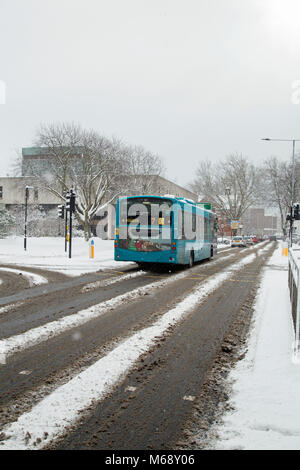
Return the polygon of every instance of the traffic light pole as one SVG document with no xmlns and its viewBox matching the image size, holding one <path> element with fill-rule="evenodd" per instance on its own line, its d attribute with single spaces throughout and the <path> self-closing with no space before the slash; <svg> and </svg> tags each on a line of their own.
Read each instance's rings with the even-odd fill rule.
<svg viewBox="0 0 300 470">
<path fill-rule="evenodd" d="M 25 192 L 25 215 L 24 232 L 24 249 L 26 252 L 27 248 L 27 227 L 28 209 L 28 201 L 29 193 L 29 189 L 26 185 Z"/>
<path fill-rule="evenodd" d="M 70 220 L 69 225 L 70 223 L 69 228 L 69 258 L 72 258 L 72 228 L 73 214 L 71 209 L 70 211 Z"/>
<path fill-rule="evenodd" d="M 294 206 L 295 186 L 295 141 L 293 138 L 292 142 L 293 144 L 292 163 L 292 185 L 291 204 L 291 209 L 290 228 L 290 245 L 292 248 L 293 238 L 293 223 L 294 217 L 293 210 Z"/>
<path fill-rule="evenodd" d="M 66 212 L 69 212 L 70 216 L 69 223 L 69 258 L 72 258 L 72 228 L 73 218 L 73 214 L 75 211 L 75 202 L 76 196 L 73 190 L 71 189 L 66 198 Z M 67 214 L 66 216 L 66 221 L 67 219 Z"/>
<path fill-rule="evenodd" d="M 65 209 L 65 251 L 67 254 L 67 230 L 68 224 L 67 226 L 68 222 L 67 217 L 67 212 Z"/>
<path fill-rule="evenodd" d="M 294 221 L 293 216 L 293 204 L 291 205 L 290 216 L 290 245 L 292 248 L 293 238 L 293 219 Z"/>
</svg>

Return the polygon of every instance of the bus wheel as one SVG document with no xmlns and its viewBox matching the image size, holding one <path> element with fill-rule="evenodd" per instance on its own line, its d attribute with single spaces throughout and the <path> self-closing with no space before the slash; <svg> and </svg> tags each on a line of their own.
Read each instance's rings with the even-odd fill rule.
<svg viewBox="0 0 300 470">
<path fill-rule="evenodd" d="M 139 269 L 144 270 L 145 270 L 150 267 L 150 263 L 137 262 L 136 264 L 137 264 Z M 148 263 L 148 267 L 147 265 Z"/>
<path fill-rule="evenodd" d="M 192 251 L 190 252 L 189 261 L 189 268 L 192 268 L 194 264 L 194 252 Z"/>
</svg>

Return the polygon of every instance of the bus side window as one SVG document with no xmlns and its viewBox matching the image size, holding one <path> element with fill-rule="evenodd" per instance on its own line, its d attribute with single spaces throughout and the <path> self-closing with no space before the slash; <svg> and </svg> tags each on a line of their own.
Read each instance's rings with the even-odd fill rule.
<svg viewBox="0 0 300 470">
<path fill-rule="evenodd" d="M 204 239 L 207 241 L 209 238 L 209 221 L 208 217 L 204 217 Z"/>
<path fill-rule="evenodd" d="M 192 230 L 195 234 L 196 232 L 196 214 L 193 210 L 192 217 Z"/>
<path fill-rule="evenodd" d="M 182 240 L 183 238 L 183 227 L 184 219 L 183 212 L 180 207 L 177 213 L 177 238 L 178 240 Z"/>
</svg>

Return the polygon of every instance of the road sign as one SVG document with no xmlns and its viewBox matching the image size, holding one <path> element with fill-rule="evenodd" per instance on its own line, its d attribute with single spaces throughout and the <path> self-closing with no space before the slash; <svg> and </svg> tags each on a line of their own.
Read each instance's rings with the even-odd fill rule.
<svg viewBox="0 0 300 470">
<path fill-rule="evenodd" d="M 232 220 L 231 223 L 231 229 L 234 230 L 238 229 L 240 225 L 240 222 L 238 221 Z"/>
</svg>

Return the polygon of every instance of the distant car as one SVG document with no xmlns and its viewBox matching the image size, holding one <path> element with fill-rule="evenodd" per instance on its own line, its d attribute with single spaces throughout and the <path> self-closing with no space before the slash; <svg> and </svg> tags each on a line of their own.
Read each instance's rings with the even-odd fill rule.
<svg viewBox="0 0 300 470">
<path fill-rule="evenodd" d="M 246 247 L 246 242 L 244 238 L 245 237 L 240 236 L 236 236 L 232 238 L 231 246 L 233 247 L 237 246 L 238 247 Z"/>
<path fill-rule="evenodd" d="M 247 245 L 254 245 L 253 239 L 249 236 L 245 237 L 244 238 L 244 239 Z"/>
<path fill-rule="evenodd" d="M 221 244 L 230 245 L 231 241 L 226 238 L 218 238 L 217 241 L 218 244 Z"/>
<path fill-rule="evenodd" d="M 253 243 L 258 243 L 259 241 L 257 237 L 255 236 L 250 237 L 252 238 Z"/>
</svg>

